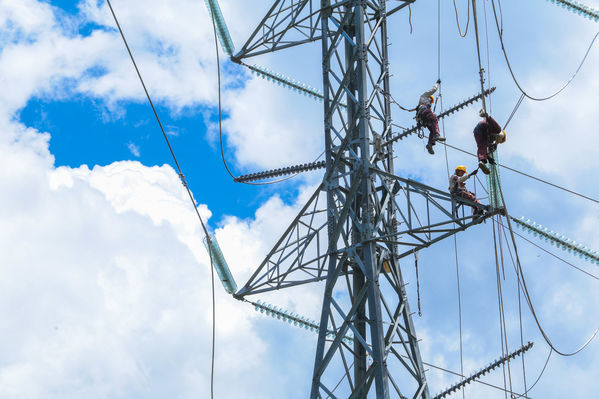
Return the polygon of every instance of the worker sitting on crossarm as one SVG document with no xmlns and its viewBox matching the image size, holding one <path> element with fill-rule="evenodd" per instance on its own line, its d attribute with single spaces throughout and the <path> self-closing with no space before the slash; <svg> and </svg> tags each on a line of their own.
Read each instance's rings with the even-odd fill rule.
<svg viewBox="0 0 599 399">
<path fill-rule="evenodd" d="M 502 142 L 505 141 L 505 132 L 503 132 L 499 124 L 483 110 L 480 110 L 480 116 L 484 119 L 477 124 L 473 131 L 475 140 L 477 145 L 477 154 L 479 162 L 479 168 L 486 174 L 491 173 L 486 163 L 488 162 L 493 165 L 495 164 L 495 160 L 489 155 L 495 151 L 498 142 Z"/>
<path fill-rule="evenodd" d="M 468 200 L 476 203 L 481 204 L 479 200 L 476 198 L 475 194 L 466 189 L 465 181 L 471 177 L 477 174 L 478 169 L 474 170 L 471 174 L 466 173 L 466 168 L 463 164 L 456 167 L 455 172 L 449 179 L 449 190 L 451 194 Z M 477 214 L 482 213 L 482 209 L 477 208 L 473 206 L 473 213 Z"/>
<path fill-rule="evenodd" d="M 416 119 L 418 123 L 427 128 L 430 132 L 426 148 L 430 154 L 434 154 L 433 146 L 435 145 L 435 141 L 445 141 L 445 138 L 440 136 L 437 116 L 435 114 L 432 108 L 431 104 L 434 103 L 434 99 L 433 95 L 437 90 L 441 82 L 440 78 L 432 88 L 421 95 L 419 101 L 416 114 Z"/>
</svg>

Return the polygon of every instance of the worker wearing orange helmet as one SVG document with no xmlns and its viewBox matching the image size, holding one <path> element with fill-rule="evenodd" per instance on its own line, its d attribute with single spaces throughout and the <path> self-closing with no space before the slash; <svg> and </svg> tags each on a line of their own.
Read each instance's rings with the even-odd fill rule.
<svg viewBox="0 0 599 399">
<path fill-rule="evenodd" d="M 445 141 L 445 138 L 440 136 L 437 117 L 432 109 L 432 105 L 434 102 L 434 98 L 433 94 L 437 91 L 441 82 L 440 78 L 431 89 L 425 92 L 420 96 L 419 103 L 416 110 L 416 119 L 419 124 L 427 128 L 430 132 L 426 148 L 430 154 L 434 154 L 433 145 L 434 147 L 436 141 Z"/>
<path fill-rule="evenodd" d="M 463 164 L 456 167 L 455 172 L 449 179 L 449 190 L 452 195 L 458 196 L 467 200 L 481 204 L 479 200 L 476 198 L 475 194 L 466 189 L 465 181 L 478 173 L 478 168 L 471 173 L 470 174 L 466 173 L 466 168 Z M 481 211 L 477 208 L 473 207 L 473 213 L 478 213 Z"/>
</svg>

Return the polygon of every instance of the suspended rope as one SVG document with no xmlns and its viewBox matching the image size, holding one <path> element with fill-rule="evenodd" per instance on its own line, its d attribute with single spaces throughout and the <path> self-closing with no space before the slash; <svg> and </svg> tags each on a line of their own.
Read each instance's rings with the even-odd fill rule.
<svg viewBox="0 0 599 399">
<path fill-rule="evenodd" d="M 517 87 L 523 95 L 532 100 L 537 101 L 544 101 L 553 98 L 563 91 L 573 80 L 575 78 L 585 62 L 589 53 L 599 34 L 599 31 L 595 35 L 587 49 L 583 58 L 575 72 L 561 88 L 552 94 L 545 97 L 535 97 L 530 95 L 522 88 L 515 75 L 511 66 L 505 47 L 503 39 L 503 34 L 498 21 L 494 0 L 491 1 L 495 22 L 499 36 L 501 46 L 504 57 L 505 60 L 513 80 Z"/>
<path fill-rule="evenodd" d="M 542 377 L 545 371 L 551 356 L 553 352 L 553 351 L 550 347 L 550 350 L 546 360 L 537 378 L 533 384 L 527 389 L 525 387 L 525 392 L 522 394 L 516 395 L 515 398 L 526 397 L 527 394 L 535 387 Z"/>
<path fill-rule="evenodd" d="M 486 53 L 487 59 L 487 89 L 490 89 L 492 83 L 491 76 L 491 68 L 490 57 L 489 42 L 488 27 L 487 14 L 486 1 L 483 1 L 483 5 L 485 28 Z M 489 110 L 492 115 L 493 113 L 492 102 L 492 98 L 490 95 L 489 100 Z"/>
<path fill-rule="evenodd" d="M 454 7 L 457 26 L 459 34 L 462 38 L 465 38 L 467 34 L 470 20 L 470 4 L 469 0 L 466 1 L 467 5 L 467 20 L 465 29 L 464 33 L 462 33 L 459 20 L 459 16 L 457 8 L 456 0 L 453 0 L 453 3 Z"/>
<path fill-rule="evenodd" d="M 417 296 L 418 314 L 420 318 L 422 315 L 421 305 L 420 288 L 419 279 L 418 258 L 418 251 L 414 252 L 415 269 L 417 288 Z"/>
<path fill-rule="evenodd" d="M 408 108 L 403 106 L 396 101 L 390 93 L 383 91 L 383 89 L 379 87 L 379 91 L 384 95 L 389 97 L 389 101 L 397 106 L 402 110 L 410 112 L 416 111 L 417 109 L 417 107 L 412 108 Z"/>
<path fill-rule="evenodd" d="M 501 277 L 496 232 L 495 217 L 492 218 L 493 223 L 492 225 L 493 233 L 494 249 L 496 269 L 496 279 L 499 315 L 500 337 L 501 337 L 502 353 L 504 354 L 509 352 L 507 333 L 507 329 L 505 321 L 505 314 L 501 281 Z M 507 363 L 509 391 L 513 396 L 513 392 L 510 363 L 508 359 Z M 505 366 L 504 367 L 504 386 L 506 385 Z"/>
<path fill-rule="evenodd" d="M 521 295 L 521 291 L 522 290 L 518 289 L 518 310 L 519 320 L 520 340 L 522 345 L 524 340 L 523 329 L 522 308 Z M 526 374 L 525 356 L 521 356 L 522 365 L 523 381 L 524 385 L 525 393 L 528 392 Z M 504 237 L 507 244 L 508 242 L 505 226 L 498 221 L 498 225 L 502 227 L 503 239 Z M 507 247 L 511 262 L 515 270 L 515 262 L 512 253 L 508 243 Z M 518 284 L 519 288 L 519 282 L 520 276 L 516 273 Z"/>
<path fill-rule="evenodd" d="M 577 354 L 581 351 L 586 348 L 599 332 L 599 328 L 597 328 L 584 344 L 574 351 L 570 352 L 561 351 L 557 349 L 548 336 L 542 326 L 538 317 L 527 287 L 517 248 L 515 237 L 511 224 L 511 220 L 506 206 L 504 207 L 506 219 L 510 233 L 515 256 L 517 264 L 517 271 L 521 278 L 519 282 L 529 308 L 541 335 L 542 335 L 548 345 L 558 354 L 562 356 L 572 356 Z M 505 205 L 505 200 L 501 185 L 500 183 L 498 186 L 501 197 Z"/>
<path fill-rule="evenodd" d="M 460 373 L 464 375 L 463 348 L 463 338 L 462 315 L 461 292 L 461 288 L 458 251 L 456 234 L 453 235 L 456 272 L 457 295 L 458 299 L 458 316 L 459 338 L 460 364 Z M 437 54 L 438 62 L 437 75 L 438 81 L 441 81 L 441 1 L 439 0 L 437 6 L 438 10 L 437 30 L 438 28 L 437 43 Z M 442 115 L 444 112 L 442 90 L 442 82 L 439 86 L 439 91 L 438 102 Z M 450 174 L 448 159 L 447 147 L 444 147 L 447 176 L 449 180 Z M 442 131 L 443 137 L 446 137 L 444 119 L 441 119 L 442 123 Z M 462 395 L 465 399 L 465 389 L 462 389 Z M 457 19 L 457 8 L 454 1 L 454 7 L 456 7 L 456 21 Z M 469 9 L 469 1 L 468 3 L 468 11 Z M 469 11 L 468 13 L 468 21 L 469 19 Z M 454 229 L 455 227 L 455 223 L 453 223 Z M 459 26 L 459 20 L 458 23 L 458 30 Z"/>
<path fill-rule="evenodd" d="M 493 227 L 494 249 L 497 278 L 497 290 L 498 296 L 499 318 L 500 330 L 502 346 L 502 350 L 509 354 L 507 335 L 505 321 L 505 316 L 503 304 L 503 296 L 501 286 L 501 280 L 499 268 L 499 264 L 495 226 L 495 216 L 493 219 Z M 483 94 L 485 80 L 480 51 L 480 44 L 478 24 L 478 18 L 476 4 L 476 0 L 472 0 L 473 19 L 475 30 L 476 48 L 479 71 L 479 76 L 481 91 Z M 489 202 L 492 207 L 497 207 L 497 202 L 492 190 L 494 181 L 488 179 Z M 509 391 L 513 397 L 513 391 L 509 359 L 507 363 L 509 387 Z M 483 95 L 482 100 L 482 115 L 487 115 L 486 101 Z M 497 179 L 497 170 L 493 166 L 492 171 L 493 176 Z M 506 386 L 505 372 L 504 368 L 504 386 Z"/>
<path fill-rule="evenodd" d="M 521 294 L 521 290 L 518 288 L 518 305 L 519 323 L 521 346 L 524 340 L 523 329 L 522 311 Z M 524 388 L 526 393 L 529 391 L 527 387 L 526 368 L 524 354 L 521 359 L 522 361 L 522 368 Z M 511 262 L 516 270 L 514 258 L 511 250 L 508 243 L 507 247 Z M 502 230 L 503 236 L 507 244 L 508 241 L 507 237 L 505 229 L 498 219 L 499 226 L 503 227 Z M 516 273 L 518 283 L 518 287 L 520 283 L 520 277 L 518 273 Z"/>
<path fill-rule="evenodd" d="M 408 4 L 409 15 L 409 19 L 410 30 L 410 34 L 414 33 L 413 32 L 412 18 L 412 14 L 411 3 Z"/>
<path fill-rule="evenodd" d="M 472 0 L 472 6 L 473 18 L 475 30 L 476 43 L 477 55 L 479 67 L 479 74 L 481 90 L 481 94 L 485 92 L 484 85 L 484 70 L 482 66 L 480 51 L 480 47 L 478 26 L 478 22 L 476 6 L 476 0 Z M 482 109 L 486 114 L 486 105 L 485 96 L 482 96 Z"/>
</svg>

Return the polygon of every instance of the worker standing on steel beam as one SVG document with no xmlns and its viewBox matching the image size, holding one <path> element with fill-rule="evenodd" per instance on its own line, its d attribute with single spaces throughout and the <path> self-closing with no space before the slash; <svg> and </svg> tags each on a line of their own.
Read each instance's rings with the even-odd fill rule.
<svg viewBox="0 0 599 399">
<path fill-rule="evenodd" d="M 465 181 L 478 173 L 478 169 L 474 170 L 471 174 L 466 173 L 466 168 L 463 164 L 456 167 L 455 172 L 449 179 L 449 190 L 451 194 L 465 199 L 476 203 L 481 204 L 481 202 L 477 199 L 475 194 L 470 191 L 466 189 Z M 480 214 L 484 211 L 473 206 L 473 214 Z"/>
<path fill-rule="evenodd" d="M 487 162 L 495 166 L 495 160 L 490 155 L 495 151 L 497 144 L 505 142 L 505 133 L 497 122 L 483 110 L 480 110 L 480 116 L 484 119 L 476 125 L 473 132 L 477 147 L 477 154 L 479 162 L 479 168 L 486 174 L 490 173 Z"/>
<path fill-rule="evenodd" d="M 433 145 L 434 147 L 436 141 L 445 141 L 445 138 L 440 136 L 437 116 L 435 114 L 432 108 L 432 105 L 435 100 L 433 95 L 439 87 L 442 80 L 438 79 L 434 86 L 429 90 L 423 93 L 420 97 L 418 106 L 416 110 L 416 119 L 419 124 L 427 128 L 430 132 L 426 148 L 430 154 L 434 154 Z"/>
</svg>

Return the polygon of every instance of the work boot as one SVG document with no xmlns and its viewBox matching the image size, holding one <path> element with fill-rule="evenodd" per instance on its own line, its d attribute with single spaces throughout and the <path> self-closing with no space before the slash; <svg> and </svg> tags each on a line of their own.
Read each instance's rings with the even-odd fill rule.
<svg viewBox="0 0 599 399">
<path fill-rule="evenodd" d="M 488 157 L 488 162 L 492 165 L 496 165 L 496 164 L 495 160 L 491 157 Z"/>
<path fill-rule="evenodd" d="M 490 171 L 486 164 L 486 162 L 482 161 L 480 161 L 478 165 L 479 169 L 483 171 L 484 174 L 489 175 L 490 173 Z"/>
<path fill-rule="evenodd" d="M 432 146 L 431 144 L 427 144 L 426 147 L 427 151 L 428 149 L 429 154 L 434 155 L 434 151 Z"/>
<path fill-rule="evenodd" d="M 446 138 L 439 135 L 435 136 L 434 139 L 435 141 L 444 142 L 446 141 Z"/>
</svg>

